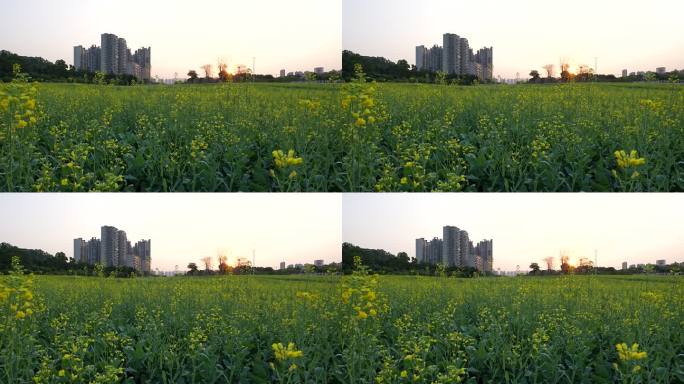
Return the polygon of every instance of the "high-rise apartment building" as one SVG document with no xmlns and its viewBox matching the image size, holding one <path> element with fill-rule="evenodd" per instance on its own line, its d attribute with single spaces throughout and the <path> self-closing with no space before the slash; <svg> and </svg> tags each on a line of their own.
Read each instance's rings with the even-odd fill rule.
<svg viewBox="0 0 684 384">
<path fill-rule="evenodd" d="M 140 269 L 144 272 L 151 272 L 151 240 L 139 240 L 133 248 L 133 252 L 134 256 L 138 257 L 140 261 Z"/>
<path fill-rule="evenodd" d="M 442 263 L 447 266 L 451 267 L 456 266 L 461 266 L 461 232 L 459 228 L 452 226 L 445 226 L 443 229 L 443 240 Z"/>
<path fill-rule="evenodd" d="M 442 71 L 449 75 L 462 73 L 461 68 L 461 40 L 459 36 L 455 34 L 447 33 L 443 35 L 443 58 Z"/>
<path fill-rule="evenodd" d="M 106 33 L 101 35 L 101 47 L 93 45 L 87 50 L 80 46 L 74 46 L 74 66 L 77 70 L 82 71 L 93 72 L 100 71 L 106 74 L 125 75 L 132 75 L 141 80 L 151 80 L 151 48 L 141 48 L 137 50 L 132 55 L 130 49 L 128 48 L 126 40 L 113 34 Z"/>
<path fill-rule="evenodd" d="M 118 69 L 117 74 L 128 74 L 127 72 L 129 60 L 129 56 L 130 52 L 128 49 L 126 40 L 123 38 L 118 38 L 117 45 L 117 67 Z"/>
<path fill-rule="evenodd" d="M 280 270 L 284 270 L 286 268 L 286 264 L 283 260 L 282 262 L 280 262 L 279 270 L 280 268 Z"/>
<path fill-rule="evenodd" d="M 493 269 L 493 240 L 482 240 L 476 245 L 470 240 L 468 232 L 457 227 L 453 226 L 443 226 L 443 239 L 436 237 L 429 241 L 421 238 L 415 240 L 416 248 L 416 261 L 419 263 L 438 264 L 442 264 L 448 267 L 469 267 L 476 268 L 481 271 L 491 272 Z"/>
<path fill-rule="evenodd" d="M 314 260 L 314 266 L 319 267 L 323 267 L 324 263 L 324 260 L 320 259 L 318 260 Z"/>
<path fill-rule="evenodd" d="M 493 47 L 483 48 L 474 53 L 467 39 L 458 35 L 450 33 L 443 34 L 443 47 L 436 45 L 429 49 L 422 45 L 416 47 L 416 68 L 419 70 L 425 70 L 433 72 L 441 71 L 449 75 L 473 75 L 483 80 L 489 80 L 493 79 Z"/>
<path fill-rule="evenodd" d="M 93 236 L 87 243 L 86 250 L 86 256 L 84 262 L 91 265 L 102 263 L 102 261 L 100 256 L 101 252 L 101 241 Z"/>
<path fill-rule="evenodd" d="M 110 226 L 101 226 L 101 242 L 100 261 L 105 267 L 116 266 L 118 265 L 118 257 L 119 253 L 118 249 L 119 245 L 118 234 L 119 232 L 117 228 Z"/>
<path fill-rule="evenodd" d="M 417 70 L 419 71 L 426 70 L 427 68 L 427 60 L 429 52 L 427 48 L 423 45 L 420 45 L 415 48 L 416 55 L 415 64 Z"/>
<path fill-rule="evenodd" d="M 623 69 L 622 72 L 622 76 L 623 78 L 628 76 L 628 71 L 627 69 Z"/>
<path fill-rule="evenodd" d="M 628 268 L 628 264 L 625 260 L 623 263 L 622 261 L 622 270 L 627 270 Z"/>
<path fill-rule="evenodd" d="M 437 45 L 435 45 L 428 50 L 427 63 L 427 70 L 434 72 L 441 71 L 443 63 L 443 48 Z"/>
<path fill-rule="evenodd" d="M 117 251 L 115 259 L 113 262 L 113 266 L 121 266 L 119 267 L 127 266 L 128 242 L 126 232 L 120 229 L 117 234 Z"/>
<path fill-rule="evenodd" d="M 459 254 L 457 266 L 463 267 L 470 266 L 475 266 L 470 264 L 470 242 L 468 232 L 462 229 L 459 233 L 459 238 L 460 242 L 459 247 Z"/>
<path fill-rule="evenodd" d="M 74 261 L 78 263 L 78 262 L 82 262 L 85 260 L 86 256 L 86 247 L 87 245 L 86 241 L 81 238 L 78 238 L 73 240 L 74 249 L 73 256 Z"/>
<path fill-rule="evenodd" d="M 427 243 L 426 251 L 427 263 L 434 264 L 438 264 L 443 263 L 443 243 L 442 239 L 435 237 Z"/>
<path fill-rule="evenodd" d="M 482 265 L 482 271 L 489 272 L 493 272 L 493 240 L 482 240 L 476 245 L 475 250 L 476 254 L 480 257 Z"/>
<path fill-rule="evenodd" d="M 418 238 L 420 239 L 416 239 L 415 244 L 416 247 L 415 256 L 417 263 L 426 263 L 427 261 L 426 256 L 428 255 L 426 254 L 427 248 L 427 241 L 423 238 Z"/>
<path fill-rule="evenodd" d="M 280 76 L 281 78 L 286 77 L 286 71 L 285 69 L 281 69 L 280 72 Z"/>
<path fill-rule="evenodd" d="M 74 64 L 73 64 L 76 71 L 81 71 L 85 69 L 86 67 L 86 50 L 83 46 L 79 45 L 74 47 Z"/>
<path fill-rule="evenodd" d="M 100 71 L 106 74 L 120 74 L 119 67 L 119 46 L 118 48 L 119 40 L 116 35 L 106 33 L 101 35 L 101 66 Z"/>
</svg>

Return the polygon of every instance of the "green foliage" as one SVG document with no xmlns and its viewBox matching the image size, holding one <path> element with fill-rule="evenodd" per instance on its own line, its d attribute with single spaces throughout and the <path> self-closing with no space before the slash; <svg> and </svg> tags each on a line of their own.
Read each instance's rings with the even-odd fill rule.
<svg viewBox="0 0 684 384">
<path fill-rule="evenodd" d="M 164 87 L 110 87 L 46 84 L 26 86 L 22 94 L 29 100 L 8 102 L 13 84 L 0 85 L 0 187 L 7 191 L 469 191 L 684 191 L 684 88 L 669 84 L 577 84 L 461 87 L 414 84 L 389 84 L 366 81 L 366 74 L 357 71 L 354 81 L 340 86 L 332 83 L 183 85 Z"/>
<path fill-rule="evenodd" d="M 581 276 L 456 279 L 451 278 L 375 276 L 356 258 L 353 276 L 238 276 L 113 279 L 44 276 L 26 277 L 0 277 L 0 354 L 4 356 L 0 371 L 3 382 L 292 382 L 364 382 L 368 383 L 503 382 L 682 382 L 681 351 L 684 339 L 680 324 L 684 318 L 684 280 L 679 276 L 603 277 Z"/>
</svg>

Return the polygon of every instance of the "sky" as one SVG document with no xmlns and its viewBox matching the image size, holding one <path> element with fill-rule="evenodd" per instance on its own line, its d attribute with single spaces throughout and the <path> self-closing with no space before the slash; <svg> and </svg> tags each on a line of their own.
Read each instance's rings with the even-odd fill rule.
<svg viewBox="0 0 684 384">
<path fill-rule="evenodd" d="M 2 0 L 0 16 L 0 48 L 25 56 L 39 56 L 52 61 L 63 59 L 69 64 L 73 64 L 73 46 L 80 45 L 87 47 L 93 44 L 100 45 L 100 34 L 112 33 L 127 40 L 127 44 L 133 51 L 140 46 L 151 47 L 152 75 L 162 78 L 173 78 L 176 71 L 181 79 L 192 69 L 199 71 L 202 65 L 209 63 L 216 68 L 219 57 L 229 63 L 229 69 L 241 64 L 251 67 L 256 57 L 256 73 L 277 75 L 282 68 L 289 72 L 309 70 L 321 66 L 328 70 L 341 68 L 341 0 L 251 0 L 247 1 L 225 0 L 207 0 L 197 3 L 178 0 L 154 1 L 127 0 L 109 1 L 83 0 Z"/>
<path fill-rule="evenodd" d="M 630 264 L 653 263 L 658 259 L 666 259 L 667 263 L 684 261 L 684 194 L 586 194 L 582 193 L 566 194 L 511 194 L 426 194 L 415 193 L 411 194 L 344 194 L 342 198 L 342 240 L 365 248 L 384 249 L 394 254 L 403 251 L 415 258 L 415 238 L 442 238 L 442 226 L 451 225 L 467 230 L 474 243 L 483 239 L 493 239 L 493 267 L 502 271 L 515 271 L 518 264 L 521 271 L 527 271 L 532 261 L 543 265 L 544 257 L 553 256 L 558 261 L 558 254 L 562 251 L 570 256 L 572 262 L 584 257 L 594 260 L 595 249 L 599 265 L 619 268 L 624 260 Z"/>
<path fill-rule="evenodd" d="M 684 30 L 682 26 L 683 0 L 654 0 L 646 2 L 633 0 L 577 0 L 565 2 L 553 2 L 537 0 L 520 0 L 514 1 L 492 0 L 471 1 L 459 0 L 423 0 L 419 2 L 404 0 L 343 0 L 343 48 L 368 56 L 383 56 L 394 61 L 405 59 L 411 64 L 415 64 L 415 47 L 419 45 L 431 46 L 437 44 L 441 46 L 443 33 L 455 33 L 468 39 L 471 47 L 493 46 L 494 76 L 513 79 L 518 72 L 521 78 L 527 78 L 532 69 L 542 70 L 544 64 L 554 64 L 558 69 L 560 57 L 564 57 L 573 66 L 585 64 L 593 68 L 598 56 L 598 73 L 621 74 L 622 68 L 629 71 L 650 70 L 663 66 L 668 70 L 684 68 Z"/>
<path fill-rule="evenodd" d="M 0 222 L 0 240 L 22 248 L 41 249 L 53 254 L 62 251 L 69 257 L 73 257 L 73 239 L 81 237 L 87 240 L 93 237 L 100 238 L 100 226 L 111 225 L 126 231 L 127 237 L 132 243 L 141 239 L 151 239 L 151 256 L 152 268 L 171 272 L 177 264 L 182 272 L 191 261 L 201 265 L 201 257 L 212 256 L 215 264 L 218 251 L 227 254 L 229 264 L 234 265 L 237 257 L 247 257 L 251 262 L 254 249 L 256 265 L 277 268 L 282 260 L 288 264 L 311 263 L 316 259 L 323 259 L 326 263 L 341 262 L 341 197 L 337 194 L 264 194 L 257 193 L 207 194 L 101 194 L 97 193 L 85 194 L 18 194 L 2 193 L 0 197 L 0 210 L 3 218 Z"/>
</svg>

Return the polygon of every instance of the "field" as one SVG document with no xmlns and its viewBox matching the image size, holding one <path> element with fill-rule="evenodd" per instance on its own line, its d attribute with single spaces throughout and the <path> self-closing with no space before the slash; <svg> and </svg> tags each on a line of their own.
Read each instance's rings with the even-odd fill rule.
<svg viewBox="0 0 684 384">
<path fill-rule="evenodd" d="M 150 278 L 123 279 L 67 276 L 3 277 L 0 282 L 15 289 L 0 288 L 0 354 L 0 381 L 13 383 L 108 382 L 209 383 L 215 382 L 346 383 L 499 383 L 644 382 L 663 383 L 684 382 L 684 284 L 681 276 L 621 277 L 481 278 L 470 279 L 372 276 L 359 272 L 352 276 L 250 276 Z"/>
<path fill-rule="evenodd" d="M 0 86 L 0 191 L 554 191 L 684 191 L 684 87 L 674 84 L 570 84 L 546 86 L 458 86 L 407 84 L 371 84 L 360 78 L 349 84 L 245 84 L 118 87 L 68 84 L 31 84 L 19 81 Z"/>
</svg>

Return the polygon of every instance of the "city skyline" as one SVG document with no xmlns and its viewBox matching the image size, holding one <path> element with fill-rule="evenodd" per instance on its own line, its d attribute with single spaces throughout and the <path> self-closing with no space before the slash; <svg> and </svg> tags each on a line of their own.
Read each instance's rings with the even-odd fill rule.
<svg viewBox="0 0 684 384">
<path fill-rule="evenodd" d="M 594 69 L 596 60 L 599 73 L 620 76 L 623 69 L 633 72 L 642 71 L 655 71 L 657 67 L 666 67 L 668 71 L 684 68 L 684 34 L 672 32 L 681 30 L 679 17 L 684 11 L 684 3 L 667 0 L 657 0 L 649 4 L 650 9 L 658 13 L 658 17 L 648 18 L 635 10 L 643 6 L 642 2 L 612 0 L 601 2 L 582 0 L 568 4 L 551 4 L 533 0 L 510 2 L 487 1 L 478 3 L 444 0 L 430 0 L 418 6 L 406 0 L 345 0 L 343 4 L 343 48 L 367 56 L 382 56 L 393 61 L 404 59 L 415 65 L 415 47 L 425 44 L 428 48 L 439 41 L 434 37 L 448 31 L 469 37 L 472 47 L 489 46 L 496 47 L 496 57 L 494 61 L 494 77 L 515 78 L 517 74 L 525 80 L 532 69 L 544 74 L 542 66 L 553 63 L 558 69 L 560 59 L 566 59 L 573 69 L 586 64 Z"/>
<path fill-rule="evenodd" d="M 74 64 L 74 46 L 88 47 L 101 44 L 100 35 L 105 32 L 125 37 L 131 47 L 154 47 L 151 77 L 170 79 L 177 73 L 179 78 L 184 79 L 190 69 L 200 73 L 202 64 L 211 64 L 216 72 L 217 61 L 222 60 L 228 64 L 229 70 L 241 65 L 251 68 L 256 58 L 256 73 L 277 76 L 283 67 L 287 72 L 313 70 L 317 67 L 341 69 L 341 0 L 320 1 L 314 0 L 296 0 L 292 2 L 282 2 L 271 0 L 255 0 L 248 4 L 258 11 L 246 11 L 243 2 L 211 0 L 202 4 L 202 8 L 188 8 L 188 4 L 179 0 L 166 1 L 161 8 L 158 3 L 124 0 L 116 3 L 90 2 L 83 0 L 67 0 L 59 3 L 45 0 L 10 0 L 3 4 L 3 11 L 0 15 L 0 48 L 20 55 L 42 57 L 53 62 L 62 58 L 68 64 Z M 44 30 L 50 30 L 49 38 L 45 37 Z"/>
<path fill-rule="evenodd" d="M 256 266 L 277 268 L 282 260 L 289 264 L 306 264 L 321 259 L 326 263 L 341 262 L 341 216 L 340 197 L 332 194 L 310 194 L 305 197 L 286 194 L 202 194 L 201 198 L 191 194 L 35 194 L 5 193 L 0 199 L 0 209 L 6 219 L 0 225 L 0 240 L 22 248 L 41 249 L 52 254 L 63 252 L 69 257 L 73 257 L 74 239 L 81 237 L 85 239 L 100 234 L 102 225 L 123 229 L 135 239 L 142 237 L 155 240 L 151 264 L 151 270 L 174 271 L 176 264 L 183 272 L 191 261 L 200 266 L 202 257 L 211 257 L 215 262 L 218 252 L 228 255 L 228 264 L 235 265 L 238 258 L 245 258 L 251 262 L 253 249 L 256 254 Z"/>
<path fill-rule="evenodd" d="M 536 262 L 541 266 L 545 257 L 558 257 L 560 252 L 568 253 L 575 264 L 584 256 L 594 262 L 594 250 L 598 252 L 598 265 L 620 269 L 622 263 L 639 264 L 655 263 L 660 258 L 669 262 L 684 262 L 684 224 L 681 219 L 684 215 L 684 196 L 662 194 L 540 194 L 393 194 L 379 195 L 345 194 L 342 198 L 343 221 L 342 228 L 342 240 L 364 248 L 384 249 L 394 254 L 405 252 L 411 257 L 415 257 L 416 239 L 422 237 L 427 240 L 442 233 L 443 226 L 449 223 L 458 223 L 459 227 L 466 228 L 473 239 L 487 238 L 496 240 L 493 270 L 514 271 L 518 265 L 522 271 L 528 271 L 530 263 Z"/>
<path fill-rule="evenodd" d="M 467 38 L 453 33 L 443 33 L 443 45 L 434 44 L 429 48 L 424 45 L 415 46 L 415 65 L 417 70 L 424 70 L 433 72 L 437 72 L 441 71 L 447 75 L 472 75 L 477 77 L 482 80 L 493 80 L 493 47 L 483 47 L 474 52 Z"/>
<path fill-rule="evenodd" d="M 417 263 L 424 263 L 436 265 L 441 264 L 447 267 L 468 267 L 475 268 L 479 271 L 488 272 L 492 272 L 493 262 L 493 239 L 484 239 L 474 244 L 467 230 L 451 225 L 447 225 L 442 228 L 442 239 L 436 236 L 428 241 L 425 237 L 415 238 L 415 258 Z"/>
<path fill-rule="evenodd" d="M 101 238 L 93 237 L 87 241 L 81 237 L 73 239 L 73 250 L 72 257 L 74 261 L 93 265 L 100 264 L 104 267 L 129 267 L 142 272 L 151 272 L 151 239 L 142 239 L 132 245 L 126 232 L 122 229 L 118 229 L 112 226 L 104 225 L 100 229 Z"/>
<path fill-rule="evenodd" d="M 103 33 L 101 36 L 101 46 L 93 44 L 87 49 L 81 45 L 74 46 L 73 63 L 75 70 L 93 73 L 99 71 L 105 74 L 128 75 L 135 76 L 139 81 L 146 80 L 151 80 L 151 47 L 140 47 L 132 53 L 125 38 L 108 33 Z"/>
</svg>

